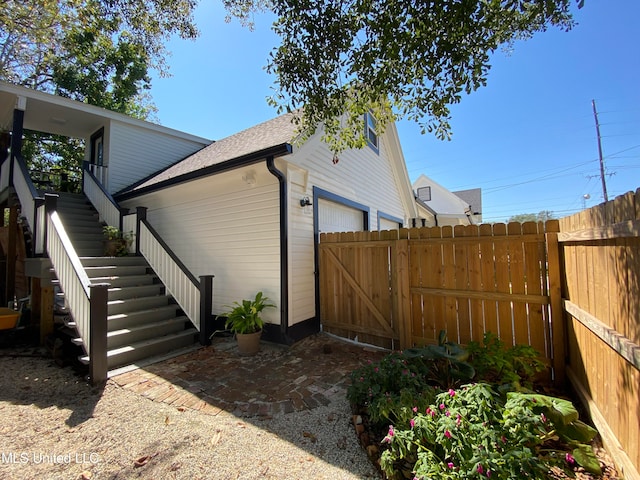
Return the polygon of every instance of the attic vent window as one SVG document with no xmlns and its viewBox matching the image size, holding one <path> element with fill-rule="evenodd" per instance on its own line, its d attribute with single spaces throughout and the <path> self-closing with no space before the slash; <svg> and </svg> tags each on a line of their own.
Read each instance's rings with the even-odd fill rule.
<svg viewBox="0 0 640 480">
<path fill-rule="evenodd" d="M 431 200 L 431 188 L 432 187 L 429 186 L 425 187 L 421 187 L 417 189 L 418 197 L 419 199 L 426 202 Z"/>
<path fill-rule="evenodd" d="M 364 115 L 365 125 L 365 137 L 369 146 L 377 153 L 379 153 L 379 146 L 376 121 L 371 113 L 367 113 Z"/>
</svg>

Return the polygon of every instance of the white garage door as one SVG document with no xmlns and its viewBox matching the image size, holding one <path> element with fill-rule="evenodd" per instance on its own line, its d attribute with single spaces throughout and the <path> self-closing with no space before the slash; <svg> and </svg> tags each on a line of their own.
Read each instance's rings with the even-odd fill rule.
<svg viewBox="0 0 640 480">
<path fill-rule="evenodd" d="M 364 221 L 364 214 L 361 210 L 324 199 L 319 199 L 318 204 L 318 225 L 320 233 L 359 231 L 365 230 L 363 223 Z"/>
<path fill-rule="evenodd" d="M 399 222 L 384 217 L 380 217 L 379 220 L 379 230 L 383 231 L 384 230 L 396 230 L 400 228 L 399 226 Z"/>
</svg>

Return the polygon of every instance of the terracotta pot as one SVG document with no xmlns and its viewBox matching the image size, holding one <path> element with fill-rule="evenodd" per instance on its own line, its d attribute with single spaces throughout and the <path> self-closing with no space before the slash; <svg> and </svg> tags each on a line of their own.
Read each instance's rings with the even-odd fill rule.
<svg viewBox="0 0 640 480">
<path fill-rule="evenodd" d="M 236 337 L 240 354 L 248 356 L 257 354 L 260 348 L 260 340 L 262 333 L 261 329 L 260 331 L 254 333 L 246 334 L 236 334 Z"/>
</svg>

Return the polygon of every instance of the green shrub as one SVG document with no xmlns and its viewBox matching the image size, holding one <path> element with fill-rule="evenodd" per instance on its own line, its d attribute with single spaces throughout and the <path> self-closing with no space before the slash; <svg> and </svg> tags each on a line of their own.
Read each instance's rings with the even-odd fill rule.
<svg viewBox="0 0 640 480">
<path fill-rule="evenodd" d="M 545 363 L 540 358 L 538 353 L 533 347 L 526 345 L 517 345 L 506 349 L 503 342 L 493 333 L 488 332 L 484 334 L 482 344 L 475 342 L 470 342 L 467 348 L 469 355 L 469 361 L 476 370 L 476 380 L 481 380 L 491 383 L 508 383 L 517 385 L 521 384 L 530 388 L 535 376 L 546 369 Z"/>
<path fill-rule="evenodd" d="M 578 462 L 589 470 L 597 471 L 600 467 L 590 447 L 581 443 L 590 440 L 596 432 L 577 419 L 577 413 L 570 402 L 546 396 L 512 392 L 505 397 L 498 394 L 490 385 L 479 383 L 438 394 L 433 404 L 410 419 L 408 427 L 402 429 L 391 426 L 383 442 L 388 445 L 381 458 L 381 467 L 389 479 L 415 478 L 423 480 L 432 479 L 470 479 L 474 478 L 513 479 L 528 478 L 543 479 L 551 465 L 564 465 L 568 462 Z M 559 437 L 572 446 L 572 451 L 559 451 L 549 443 Z"/>
</svg>

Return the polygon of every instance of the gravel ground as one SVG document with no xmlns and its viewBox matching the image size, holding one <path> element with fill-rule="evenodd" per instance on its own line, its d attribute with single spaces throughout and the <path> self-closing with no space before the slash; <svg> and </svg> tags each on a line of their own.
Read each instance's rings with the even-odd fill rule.
<svg viewBox="0 0 640 480">
<path fill-rule="evenodd" d="M 103 390 L 90 387 L 69 368 L 62 369 L 36 351 L 31 355 L 16 356 L 14 352 L 0 351 L 0 478 L 5 479 L 196 479 L 371 479 L 380 478 L 358 443 L 350 422 L 350 411 L 346 399 L 310 410 L 276 416 L 270 419 L 240 419 L 226 412 L 213 416 L 152 401 L 119 387 L 109 380 Z"/>
</svg>

